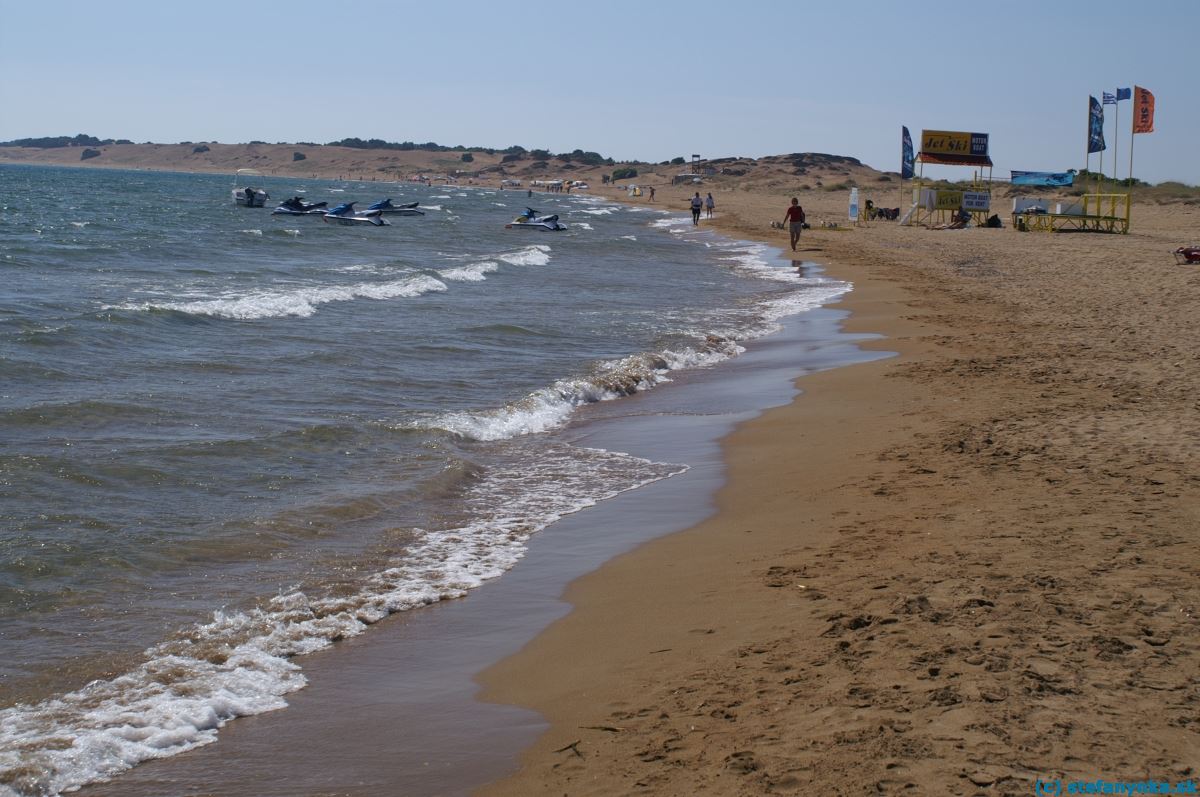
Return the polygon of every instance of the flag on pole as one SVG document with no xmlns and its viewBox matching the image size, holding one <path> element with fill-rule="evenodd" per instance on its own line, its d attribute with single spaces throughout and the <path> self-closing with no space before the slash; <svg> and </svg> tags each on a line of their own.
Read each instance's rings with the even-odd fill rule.
<svg viewBox="0 0 1200 797">
<path fill-rule="evenodd" d="M 1155 99 L 1153 94 L 1148 90 L 1135 86 L 1134 91 L 1135 96 L 1134 100 L 1135 106 L 1133 129 L 1133 134 L 1154 132 L 1154 121 Z"/>
<path fill-rule="evenodd" d="M 1089 96 L 1089 105 L 1088 147 L 1086 152 L 1091 153 L 1104 151 L 1106 147 L 1103 134 L 1103 108 L 1101 104 L 1094 96 Z"/>
<path fill-rule="evenodd" d="M 902 125 L 902 166 L 901 173 L 902 179 L 910 179 L 914 177 L 914 154 L 912 140 L 908 128 Z"/>
<path fill-rule="evenodd" d="M 1118 101 L 1131 99 L 1132 91 L 1130 88 L 1116 88 L 1116 100 Z"/>
<path fill-rule="evenodd" d="M 1107 92 L 1102 92 L 1102 104 L 1107 105 L 1117 105 L 1117 100 L 1115 94 Z"/>
</svg>

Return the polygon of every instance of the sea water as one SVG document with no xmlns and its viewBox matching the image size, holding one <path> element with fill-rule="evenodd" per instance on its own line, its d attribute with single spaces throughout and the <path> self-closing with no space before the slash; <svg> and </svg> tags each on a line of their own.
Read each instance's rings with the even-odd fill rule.
<svg viewBox="0 0 1200 797">
<path fill-rule="evenodd" d="M 689 217 L 589 197 L 455 186 L 263 178 L 275 201 L 294 195 L 330 202 L 420 201 L 424 217 L 392 216 L 388 227 L 327 225 L 318 216 L 292 217 L 233 205 L 228 176 L 0 166 L 0 741 L 0 795 L 53 793 L 113 776 L 138 763 L 207 744 L 230 719 L 285 707 L 288 694 L 305 686 L 304 655 L 361 632 L 388 615 L 461 595 L 512 568 L 535 535 L 566 515 L 682 472 L 687 466 L 574 443 L 569 431 L 597 408 L 733 359 L 789 316 L 815 309 L 849 290 L 845 283 L 783 267 L 759 244 L 721 239 L 693 227 Z M 528 203 L 569 225 L 564 232 L 504 228 Z"/>
</svg>

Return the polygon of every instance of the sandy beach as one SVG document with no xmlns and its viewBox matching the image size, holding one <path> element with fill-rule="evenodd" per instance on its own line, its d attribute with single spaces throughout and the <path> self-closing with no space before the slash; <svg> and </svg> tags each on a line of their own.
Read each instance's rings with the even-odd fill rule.
<svg viewBox="0 0 1200 797">
<path fill-rule="evenodd" d="M 1170 252 L 1193 236 L 1200 214 L 1194 205 L 1135 206 L 1131 235 L 1019 234 L 1011 229 L 929 230 L 878 222 L 851 230 L 806 230 L 799 251 L 856 286 L 845 301 L 851 330 L 884 334 L 877 346 L 901 356 L 801 378 L 799 399 L 740 428 L 723 443 L 730 471 L 717 516 L 693 529 L 649 544 L 574 583 L 567 594 L 575 609 L 519 654 L 482 674 L 487 699 L 533 707 L 553 726 L 524 757 L 520 774 L 481 790 L 484 795 L 891 793 L 1030 794 L 1039 780 L 1195 781 L 1200 701 L 1196 532 L 1200 511 L 1198 269 L 1175 264 Z M 784 217 L 785 192 L 717 192 L 716 229 L 786 247 L 786 233 L 768 226 Z M 810 222 L 844 218 L 845 195 L 801 194 Z M 655 203 L 684 212 L 687 192 L 660 186 Z"/>
<path fill-rule="evenodd" d="M 798 179 L 781 163 L 754 178 L 719 177 L 699 186 L 671 187 L 666 166 L 641 180 L 656 187 L 654 207 L 685 213 L 692 190 L 715 194 L 716 214 L 700 223 L 732 237 L 787 248 L 787 231 L 773 228 L 795 193 L 811 222 L 794 256 L 855 285 L 838 307 L 850 312 L 846 330 L 882 336 L 864 345 L 896 356 L 800 377 L 796 400 L 739 427 L 722 442 L 729 477 L 717 496 L 717 515 L 689 530 L 652 541 L 573 582 L 565 594 L 573 609 L 518 653 L 479 674 L 484 700 L 535 710 L 551 723 L 512 776 L 478 790 L 481 795 L 1031 794 L 1042 780 L 1200 782 L 1200 638 L 1197 531 L 1200 526 L 1200 266 L 1177 265 L 1171 251 L 1197 239 L 1200 205 L 1135 201 L 1130 235 L 1017 233 L 1008 226 L 1006 197 L 993 200 L 1004 229 L 933 230 L 884 222 L 846 226 L 846 193 L 834 181 L 854 178 L 881 207 L 899 205 L 899 186 L 866 167 L 827 164 Z M 569 174 L 593 180 L 592 193 L 649 205 L 648 198 L 600 186 L 598 170 Z M 149 167 L 186 169 L 186 163 L 162 161 Z M 342 175 L 346 160 L 321 176 Z M 229 169 L 237 158 L 202 170 Z M 356 173 L 378 168 L 354 161 Z"/>
</svg>

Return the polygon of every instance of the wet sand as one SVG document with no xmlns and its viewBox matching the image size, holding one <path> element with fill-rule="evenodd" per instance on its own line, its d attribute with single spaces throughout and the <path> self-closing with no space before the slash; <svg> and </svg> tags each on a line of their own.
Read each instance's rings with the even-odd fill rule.
<svg viewBox="0 0 1200 797">
<path fill-rule="evenodd" d="M 1200 211 L 1180 205 L 1135 208 L 1131 235 L 1017 233 L 1011 229 L 940 231 L 887 225 L 805 232 L 799 248 L 857 286 L 841 305 L 851 311 L 848 329 L 882 333 L 898 357 L 802 377 L 797 400 L 740 427 L 722 442 L 729 473 L 714 517 L 687 531 L 651 542 L 574 582 L 565 594 L 574 610 L 516 655 L 482 674 L 487 699 L 530 707 L 547 716 L 551 728 L 523 755 L 521 771 L 480 791 L 484 795 L 904 793 L 1029 794 L 1041 779 L 1195 780 L 1200 736 L 1200 548 L 1200 404 L 1200 268 L 1176 265 L 1170 252 L 1193 237 Z M 785 234 L 767 225 L 782 218 L 787 195 L 718 193 L 715 227 L 781 245 Z M 845 196 L 804 195 L 810 222 L 844 218 Z M 663 186 L 656 204 L 683 211 L 686 192 Z"/>
</svg>

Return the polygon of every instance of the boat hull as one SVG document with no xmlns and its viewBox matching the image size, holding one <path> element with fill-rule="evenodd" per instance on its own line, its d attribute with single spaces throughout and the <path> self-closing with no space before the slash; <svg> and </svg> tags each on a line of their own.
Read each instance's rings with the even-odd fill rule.
<svg viewBox="0 0 1200 797">
<path fill-rule="evenodd" d="M 390 224 L 378 214 L 366 215 L 337 215 L 328 213 L 323 215 L 323 219 L 326 223 L 337 224 L 348 226 L 360 225 L 365 224 L 375 226 L 384 226 Z"/>
<path fill-rule="evenodd" d="M 260 189 L 248 192 L 244 189 L 236 189 L 232 191 L 234 203 L 239 206 L 252 207 L 264 207 L 269 200 L 269 193 Z"/>
<path fill-rule="evenodd" d="M 516 229 L 521 228 L 534 229 L 546 231 L 564 231 L 566 227 L 556 222 L 551 223 L 541 222 L 513 222 L 505 225 L 505 229 Z"/>
</svg>

